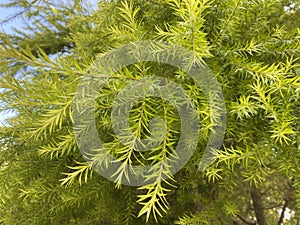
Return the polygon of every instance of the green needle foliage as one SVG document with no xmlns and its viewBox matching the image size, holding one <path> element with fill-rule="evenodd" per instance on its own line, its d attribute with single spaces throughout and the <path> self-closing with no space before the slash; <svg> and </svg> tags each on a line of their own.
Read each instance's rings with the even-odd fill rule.
<svg viewBox="0 0 300 225">
<path fill-rule="evenodd" d="M 0 127 L 0 224 L 48 224 L 118 224 L 177 224 L 182 225 L 255 224 L 259 225 L 276 224 L 300 224 L 300 21 L 300 3 L 296 0 L 129 0 L 98 1 L 97 8 L 90 7 L 85 1 L 64 2 L 41 0 L 35 1 L 18 0 L 0 4 L 0 8 L 18 7 L 20 13 L 2 22 L 7 24 L 15 17 L 24 17 L 24 28 L 9 34 L 1 31 L 0 60 L 0 111 L 14 110 L 17 114 Z M 111 50 L 133 42 L 146 40 L 164 41 L 183 46 L 195 55 L 189 61 L 191 66 L 204 64 L 209 67 L 222 87 L 227 111 L 226 133 L 222 147 L 214 151 L 214 162 L 202 172 L 197 169 L 210 135 L 219 122 L 216 114 L 202 89 L 180 69 L 162 63 L 143 62 L 130 65 L 119 70 L 98 90 L 95 105 L 95 119 L 98 135 L 103 143 L 88 160 L 80 151 L 74 130 L 73 106 L 76 98 L 76 89 L 81 79 L 96 76 L 90 69 L 97 58 L 102 56 Z M 162 98 L 148 96 L 135 102 L 129 113 L 129 127 L 123 134 L 130 132 L 136 139 L 132 140 L 125 136 L 123 141 L 115 134 L 111 117 L 115 98 L 131 81 L 137 81 L 156 75 L 179 84 L 186 93 L 200 120 L 200 129 L 196 151 L 186 165 L 176 174 L 171 174 L 170 160 L 177 160 L 174 150 L 178 144 L 181 128 L 180 117 L 174 106 Z M 149 166 L 151 175 L 147 178 L 149 182 L 139 187 L 122 185 L 124 180 L 131 181 L 128 173 L 135 165 Z M 103 177 L 92 169 L 96 167 L 107 168 L 107 155 L 113 155 L 121 165 L 112 176 L 113 182 Z M 159 142 L 149 152 L 138 151 L 137 140 L 152 139 Z M 78 129 L 83 133 L 89 132 L 90 127 L 84 124 Z M 193 139 L 185 145 L 194 145 Z"/>
</svg>

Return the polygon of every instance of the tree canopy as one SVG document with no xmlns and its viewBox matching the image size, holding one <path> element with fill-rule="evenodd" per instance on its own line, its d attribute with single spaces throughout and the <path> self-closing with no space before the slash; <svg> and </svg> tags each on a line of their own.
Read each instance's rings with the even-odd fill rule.
<svg viewBox="0 0 300 225">
<path fill-rule="evenodd" d="M 17 7 L 20 11 L 16 16 L 24 18 L 24 27 L 11 33 L 0 32 L 0 111 L 16 110 L 16 116 L 8 120 L 6 125 L 0 127 L 0 224 L 6 224 L 165 224 L 193 225 L 200 224 L 251 224 L 256 225 L 279 224 L 300 224 L 300 19 L 300 3 L 296 0 L 127 0 L 98 1 L 97 8 L 89 6 L 86 1 L 60 2 L 43 0 L 33 1 L 19 0 L 0 4 L 2 8 Z M 205 68 L 202 83 L 211 75 L 220 86 L 216 86 L 209 82 L 205 85 L 197 85 L 196 76 L 188 76 L 196 69 Z M 148 168 L 141 185 L 131 185 L 130 176 L 140 172 L 132 168 L 136 165 Z M 201 162 L 214 135 L 223 144 L 209 150 L 211 161 L 202 168 Z M 193 109 L 185 112 L 194 112 L 182 117 L 199 119 L 199 124 L 189 124 L 190 119 L 183 120 L 177 105 Z M 97 172 L 99 167 L 103 171 L 116 161 L 118 166 L 108 179 Z M 117 64 L 116 49 L 124 62 L 136 59 L 135 63 L 103 69 L 108 64 Z M 186 156 L 192 148 L 196 149 L 185 164 L 174 173 L 175 164 Z M 150 43 L 155 60 L 142 61 L 148 47 L 143 43 Z M 183 90 L 188 100 L 181 98 L 181 92 L 161 92 L 160 87 L 170 87 L 177 90 Z M 104 144 L 96 146 L 90 133 L 93 128 Z M 184 61 L 182 67 L 166 63 L 178 57 Z M 85 88 L 97 79 L 102 81 L 93 90 Z M 176 154 L 177 145 L 186 150 L 186 154 Z M 120 108 L 114 108 L 117 103 L 126 108 L 127 115 Z M 178 50 L 186 49 L 189 54 L 178 55 Z M 120 115 L 117 123 L 111 116 L 116 114 Z M 86 120 L 85 115 L 93 115 L 92 121 Z M 142 145 L 148 147 L 147 151 L 140 151 Z M 92 94 L 94 102 L 86 102 Z M 194 133 L 194 125 L 199 127 L 198 133 Z M 214 95 L 217 87 L 223 92 Z M 139 93 L 147 90 L 152 96 L 144 94 Z M 124 45 L 130 54 L 123 53 Z M 174 94 L 179 101 L 171 101 Z M 81 114 L 79 126 L 75 124 Z M 92 148 L 81 151 L 91 144 Z M 224 125 L 225 131 L 224 139 L 222 129 Z M 8 23 L 13 17 L 2 22 Z M 179 46 L 175 50 L 168 47 Z"/>
</svg>

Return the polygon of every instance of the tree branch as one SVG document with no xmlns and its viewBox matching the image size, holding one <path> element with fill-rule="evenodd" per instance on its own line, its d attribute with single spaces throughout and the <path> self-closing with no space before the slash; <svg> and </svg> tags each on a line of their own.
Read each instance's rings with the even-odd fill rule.
<svg viewBox="0 0 300 225">
<path fill-rule="evenodd" d="M 240 220 L 246 224 L 251 225 L 256 225 L 256 222 L 254 221 L 249 221 L 241 215 L 239 213 L 237 216 Z"/>
<path fill-rule="evenodd" d="M 267 225 L 267 223 L 265 217 L 264 209 L 260 191 L 254 186 L 253 186 L 251 190 L 251 196 L 253 203 L 253 205 L 257 221 L 258 225 Z"/>
<path fill-rule="evenodd" d="M 285 198 L 284 204 L 282 208 L 281 214 L 278 221 L 278 225 L 282 225 L 283 223 L 284 218 L 285 214 L 285 210 L 286 210 L 288 204 L 288 200 L 286 199 Z"/>
</svg>

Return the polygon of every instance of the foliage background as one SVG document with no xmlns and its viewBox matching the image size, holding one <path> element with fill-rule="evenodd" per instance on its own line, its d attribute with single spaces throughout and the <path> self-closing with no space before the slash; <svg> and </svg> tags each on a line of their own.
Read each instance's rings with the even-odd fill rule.
<svg viewBox="0 0 300 225">
<path fill-rule="evenodd" d="M 1 110 L 17 110 L 18 115 L 8 121 L 9 125 L 0 128 L 1 143 L 0 220 L 1 224 L 146 224 L 194 224 L 282 224 L 285 211 L 290 211 L 291 219 L 283 224 L 299 224 L 300 174 L 299 162 L 300 158 L 299 120 L 300 100 L 299 50 L 300 36 L 299 2 L 287 0 L 231 0 L 109 1 L 98 1 L 98 10 L 92 10 L 82 1 L 64 2 L 19 0 L 1 4 L 1 8 L 16 6 L 23 10 L 24 28 L 15 34 L 1 33 L 0 63 L 1 69 L 0 87 L 4 90 L 0 95 Z M 128 77 L 138 79 L 153 72 L 164 75 L 180 84 L 189 94 L 198 108 L 201 125 L 200 143 L 193 157 L 183 169 L 164 183 L 159 178 L 151 184 L 139 188 L 115 184 L 94 173 L 79 152 L 72 130 L 72 105 L 78 80 L 84 76 L 95 58 L 113 48 L 135 41 L 148 39 L 162 40 L 182 45 L 192 51 L 197 57 L 194 63 L 202 60 L 209 66 L 222 86 L 228 112 L 226 134 L 223 148 L 215 154 L 216 161 L 202 173 L 198 171 L 199 163 L 216 115 L 211 111 L 201 90 L 181 72 L 169 67 L 146 63 L 133 66 L 119 72 L 117 80 L 108 84 L 105 90 L 99 94 L 99 135 L 106 138 L 110 151 L 125 161 L 132 149 L 120 147 L 111 131 L 108 115 L 112 95 L 122 89 Z M 150 118 L 141 114 L 141 106 L 132 112 L 132 128 L 139 137 L 150 135 L 146 133 Z M 175 126 L 176 116 L 169 107 L 164 113 L 154 99 L 146 99 L 143 103 L 150 114 L 156 113 L 161 116 L 170 116 L 169 127 Z M 150 161 L 165 163 L 162 156 L 164 152 L 157 149 Z M 168 141 L 170 153 L 174 144 L 171 137 Z M 140 156 L 148 163 L 149 154 Z M 143 125 L 143 130 L 135 127 L 140 121 Z"/>
</svg>

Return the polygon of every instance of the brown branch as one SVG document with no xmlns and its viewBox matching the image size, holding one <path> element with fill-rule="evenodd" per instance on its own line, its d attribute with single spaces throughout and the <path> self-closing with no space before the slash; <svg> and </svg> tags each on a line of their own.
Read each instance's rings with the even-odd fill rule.
<svg viewBox="0 0 300 225">
<path fill-rule="evenodd" d="M 237 216 L 240 220 L 246 224 L 251 225 L 256 225 L 256 222 L 254 221 L 249 221 L 241 215 L 239 213 Z"/>
<path fill-rule="evenodd" d="M 264 208 L 262 200 L 260 191 L 254 186 L 251 189 L 251 196 L 253 203 L 254 210 L 258 225 L 267 225 L 267 223 L 265 217 Z"/>
<path fill-rule="evenodd" d="M 278 220 L 278 225 L 282 225 L 283 223 L 286 209 L 291 201 L 292 201 L 291 194 L 293 190 L 293 186 L 292 182 L 293 182 L 292 180 L 288 180 L 287 182 L 288 188 L 284 198 L 284 203 L 282 207 L 282 210 L 280 216 Z"/>
<path fill-rule="evenodd" d="M 284 218 L 285 214 L 285 211 L 288 205 L 288 201 L 289 200 L 285 199 L 284 204 L 282 208 L 281 214 L 278 221 L 278 225 L 282 225 L 283 223 Z"/>
</svg>

